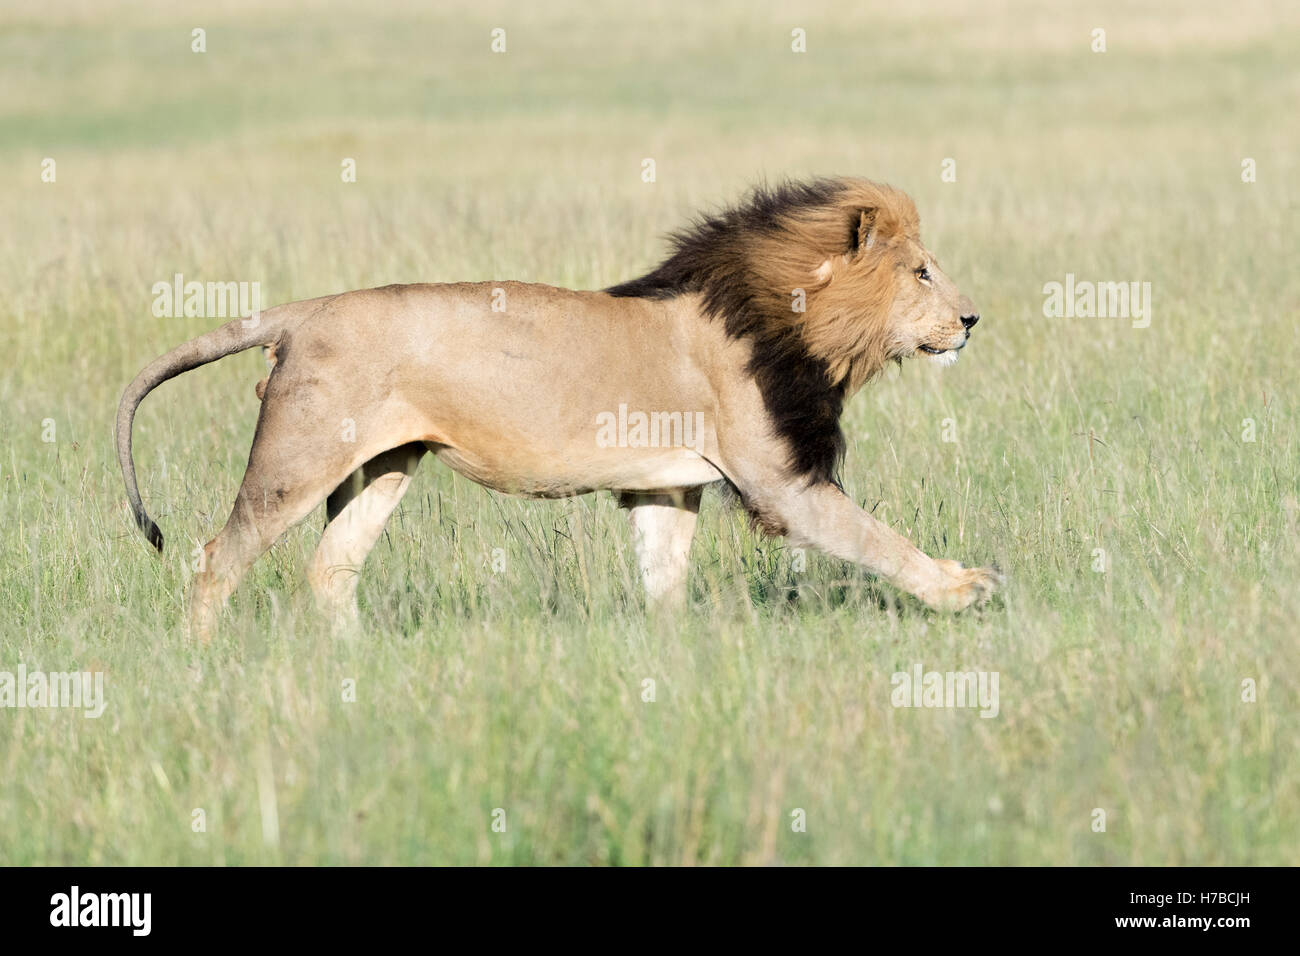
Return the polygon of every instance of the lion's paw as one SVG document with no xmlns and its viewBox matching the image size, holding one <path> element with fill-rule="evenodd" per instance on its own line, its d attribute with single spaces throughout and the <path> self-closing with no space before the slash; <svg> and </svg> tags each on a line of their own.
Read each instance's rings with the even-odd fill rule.
<svg viewBox="0 0 1300 956">
<path fill-rule="evenodd" d="M 969 568 L 956 561 L 943 559 L 935 561 L 948 579 L 940 589 L 934 599 L 927 601 L 931 606 L 942 610 L 957 611 L 987 603 L 994 593 L 1005 585 L 1005 578 L 996 567 L 984 568 Z"/>
</svg>

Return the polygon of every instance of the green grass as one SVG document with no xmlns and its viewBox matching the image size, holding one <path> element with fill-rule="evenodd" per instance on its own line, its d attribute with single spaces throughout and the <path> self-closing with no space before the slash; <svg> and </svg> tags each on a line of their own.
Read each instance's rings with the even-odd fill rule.
<svg viewBox="0 0 1300 956">
<path fill-rule="evenodd" d="M 99 721 L 61 710 L 0 710 L 0 864 L 466 863 L 1271 864 L 1295 862 L 1300 811 L 1298 736 L 1300 454 L 1295 333 L 1300 18 L 1289 3 L 1107 5 L 1050 11 L 1035 3 L 791 7 L 651 4 L 598 13 L 588 5 L 321 4 L 306 18 L 281 3 L 235 3 L 198 18 L 161 2 L 57 9 L 24 0 L 0 13 L 0 314 L 3 521 L 0 525 L 0 669 L 104 670 L 108 709 Z M 904 187 L 918 200 L 926 241 L 985 315 L 961 364 L 943 372 L 914 363 L 886 374 L 848 407 L 846 489 L 932 555 L 1000 564 L 1010 580 L 1003 603 L 974 615 L 934 615 L 845 564 L 810 555 L 806 567 L 709 496 L 694 549 L 691 612 L 678 622 L 645 619 L 622 518 L 607 494 L 545 504 L 499 498 L 427 460 L 362 577 L 363 635 L 332 638 L 313 609 L 301 572 L 324 520 L 315 514 L 254 567 L 207 650 L 184 637 L 190 553 L 225 521 L 252 436 L 261 356 L 247 352 L 167 384 L 143 404 L 135 431 L 142 492 L 169 541 L 158 561 L 131 525 L 109 435 L 120 391 L 147 360 L 216 323 L 151 316 L 152 283 L 169 278 L 258 280 L 271 303 L 390 282 L 517 278 L 593 289 L 639 273 L 663 250 L 661 234 L 762 176 L 862 174 Z M 1000 672 L 1001 714 L 891 707 L 890 674 L 915 666 Z M 1065 276 L 1153 284 L 1154 322 L 1143 330 L 1121 320 L 1044 318 L 1042 285 Z M 508 54 L 487 52 L 493 26 L 508 29 Z M 192 27 L 208 29 L 208 53 L 188 52 Z M 789 52 L 792 28 L 808 30 L 808 53 Z M 342 158 L 357 159 L 358 183 L 340 183 Z M 1242 157 L 1258 161 L 1258 182 L 1241 183 Z M 940 182 L 943 158 L 957 159 L 958 182 Z M 1107 29 L 1107 53 L 1088 50 L 1096 26 Z M 656 158 L 658 182 L 641 182 L 642 158 Z M 57 160 L 57 183 L 39 181 L 45 156 Z"/>
</svg>

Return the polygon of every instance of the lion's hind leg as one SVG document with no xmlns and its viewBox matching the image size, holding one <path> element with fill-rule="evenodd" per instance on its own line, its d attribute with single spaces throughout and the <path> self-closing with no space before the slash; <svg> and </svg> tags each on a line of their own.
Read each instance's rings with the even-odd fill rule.
<svg viewBox="0 0 1300 956">
<path fill-rule="evenodd" d="M 327 499 L 327 526 L 308 567 L 308 580 L 319 605 L 340 625 L 355 622 L 358 616 L 356 600 L 357 583 L 362 565 L 383 531 L 384 526 L 409 486 L 410 480 L 427 449 L 422 443 L 404 445 L 378 455 L 350 475 Z"/>
<path fill-rule="evenodd" d="M 193 582 L 191 601 L 191 632 L 203 643 L 208 643 L 219 612 L 251 565 L 287 530 L 307 516 L 325 497 L 338 479 L 318 462 L 302 461 L 300 467 L 268 467 L 255 439 L 253 453 L 231 513 L 224 527 L 204 548 L 202 565 Z"/>
<path fill-rule="evenodd" d="M 283 363 L 272 374 L 261 409 L 247 468 L 227 524 L 204 549 L 204 564 L 194 580 L 191 603 L 191 631 L 205 644 L 210 638 L 216 616 L 250 566 L 288 529 L 303 519 L 364 462 L 395 445 L 393 417 L 379 402 L 369 407 L 354 398 L 330 394 L 311 381 L 282 377 Z"/>
<path fill-rule="evenodd" d="M 649 607 L 670 608 L 683 606 L 686 600 L 689 551 L 695 530 L 701 498 L 701 488 L 688 488 L 665 493 L 623 493 L 619 495 L 619 504 L 628 511 L 636 556 Z"/>
</svg>

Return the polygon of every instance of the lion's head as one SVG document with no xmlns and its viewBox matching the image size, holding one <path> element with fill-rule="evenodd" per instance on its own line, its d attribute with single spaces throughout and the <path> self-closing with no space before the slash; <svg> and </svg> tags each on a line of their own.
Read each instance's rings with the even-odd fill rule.
<svg viewBox="0 0 1300 956">
<path fill-rule="evenodd" d="M 826 196 L 821 202 L 790 203 L 775 215 L 776 227 L 753 242 L 751 273 L 760 280 L 770 320 L 798 332 L 810 355 L 825 361 L 829 378 L 851 394 L 891 360 L 922 356 L 947 365 L 955 361 L 979 318 L 970 299 L 962 295 L 920 240 L 918 215 L 912 200 L 899 190 L 861 180 L 830 180 L 817 184 Z M 788 319 L 794 282 L 803 279 L 804 311 Z"/>
<path fill-rule="evenodd" d="M 979 316 L 919 239 L 919 218 L 911 198 L 897 189 L 859 179 L 823 179 L 756 189 L 742 204 L 705 217 L 672 237 L 675 252 L 656 269 L 643 277 L 606 290 L 612 295 L 663 298 L 692 293 L 700 295 L 705 312 L 725 322 L 728 333 L 752 342 L 750 366 L 779 433 L 791 442 L 794 467 L 815 477 L 829 477 L 844 446 L 837 424 L 843 401 L 891 361 L 919 355 L 946 365 L 956 360 Z"/>
<path fill-rule="evenodd" d="M 946 365 L 955 362 L 979 317 L 971 300 L 962 294 L 920 240 L 916 212 L 909 198 L 895 190 L 873 186 L 852 188 L 858 219 L 848 250 L 825 258 L 815 270 L 814 302 L 804 334 L 812 351 L 825 353 L 834 368 L 846 365 L 852 369 L 850 389 L 879 368 L 883 361 L 921 355 Z"/>
</svg>

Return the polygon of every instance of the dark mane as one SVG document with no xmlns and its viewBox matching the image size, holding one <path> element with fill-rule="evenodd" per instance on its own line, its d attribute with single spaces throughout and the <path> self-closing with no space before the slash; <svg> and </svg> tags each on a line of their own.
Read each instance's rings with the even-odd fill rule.
<svg viewBox="0 0 1300 956">
<path fill-rule="evenodd" d="M 759 186 L 740 204 L 703 217 L 669 237 L 673 251 L 656 269 L 639 278 L 605 289 L 612 296 L 663 299 L 699 293 L 706 315 L 724 322 L 727 335 L 750 340 L 753 352 L 747 368 L 756 381 L 777 434 L 788 443 L 792 471 L 812 481 L 836 481 L 846 442 L 839 425 L 845 394 L 845 381 L 833 382 L 829 362 L 812 354 L 791 311 L 792 290 L 813 283 L 812 270 L 826 257 L 852 250 L 857 239 L 858 213 L 844 202 L 853 185 L 843 180 L 821 179 L 808 183 L 786 182 L 773 187 Z M 805 253 L 807 279 L 781 283 L 774 279 L 791 271 L 791 262 L 772 263 L 772 248 L 785 246 Z"/>
</svg>

